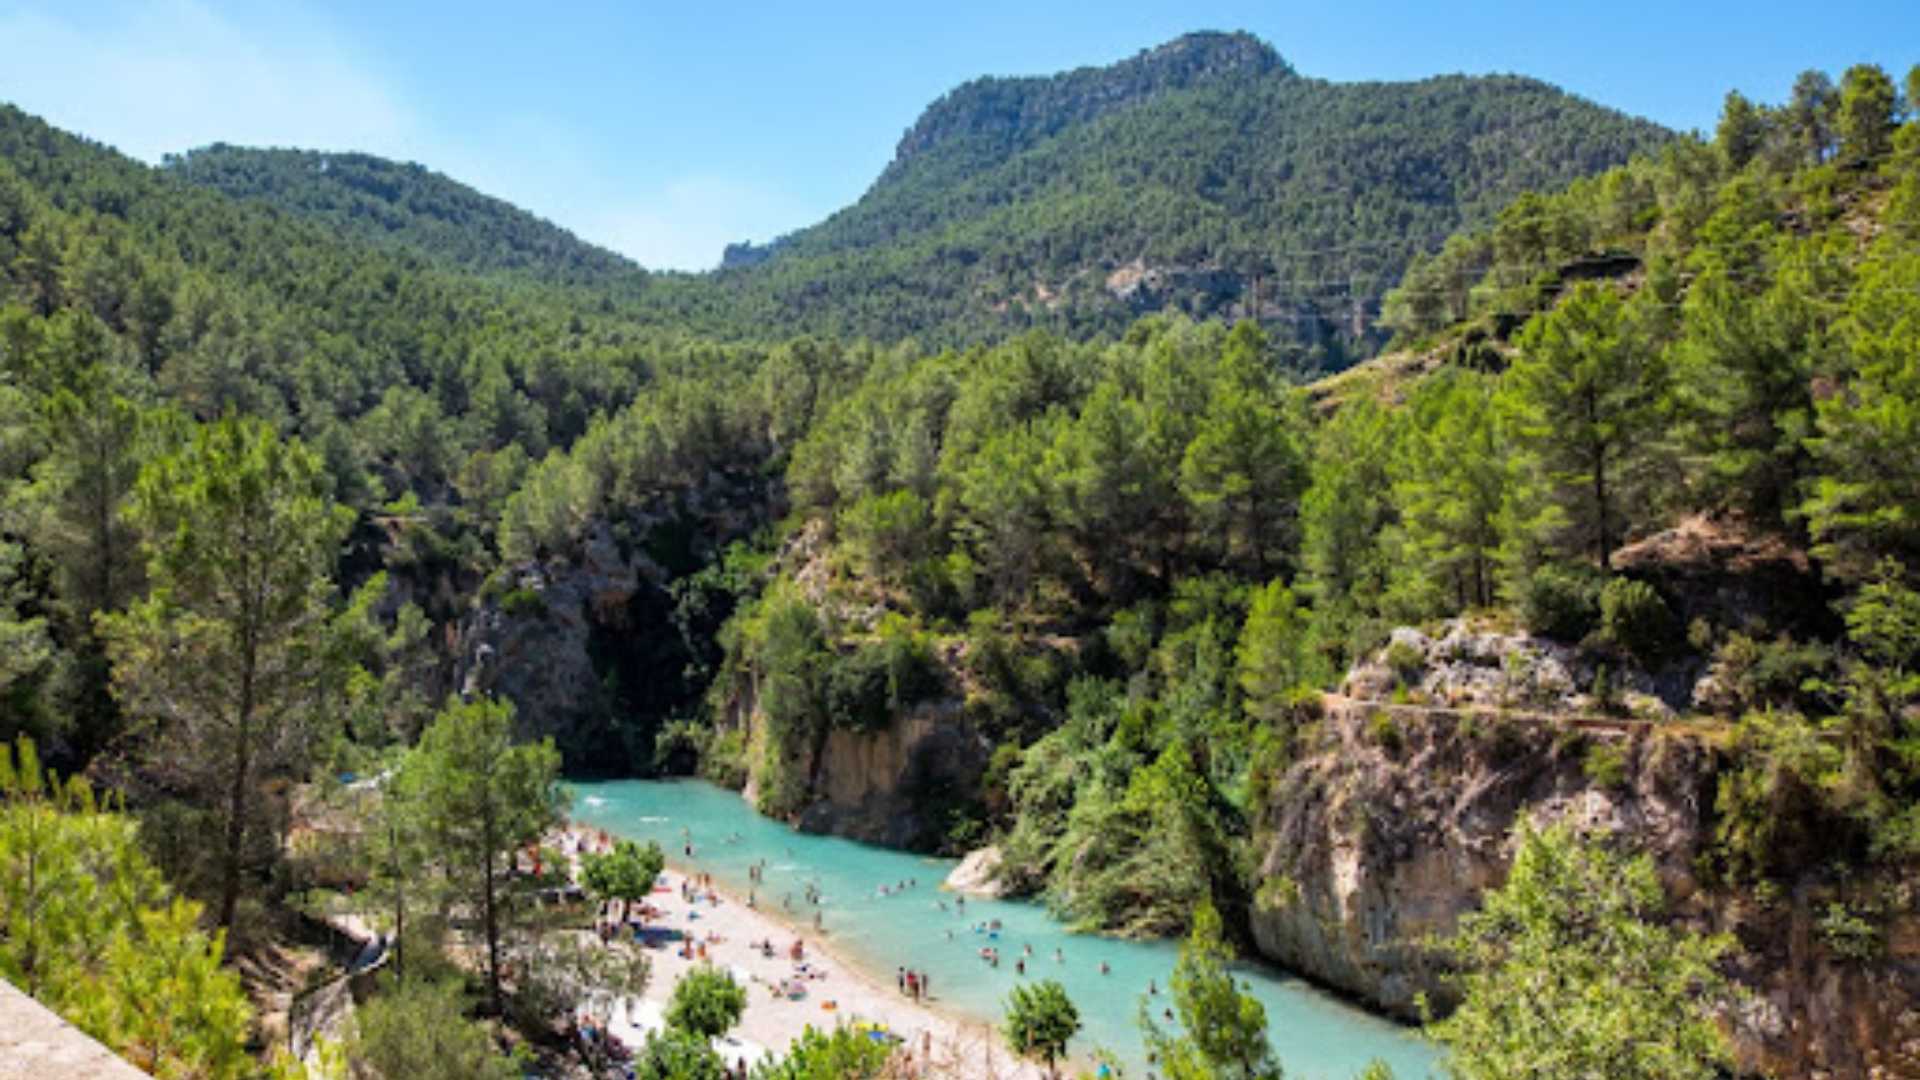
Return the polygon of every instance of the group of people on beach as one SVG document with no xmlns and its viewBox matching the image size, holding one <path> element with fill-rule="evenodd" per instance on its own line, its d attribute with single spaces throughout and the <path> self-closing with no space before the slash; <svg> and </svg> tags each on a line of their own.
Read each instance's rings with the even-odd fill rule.
<svg viewBox="0 0 1920 1080">
<path fill-rule="evenodd" d="M 913 1001 L 918 1002 L 930 998 L 930 978 L 926 972 L 899 967 L 896 971 L 896 981 L 901 992 Z"/>
</svg>

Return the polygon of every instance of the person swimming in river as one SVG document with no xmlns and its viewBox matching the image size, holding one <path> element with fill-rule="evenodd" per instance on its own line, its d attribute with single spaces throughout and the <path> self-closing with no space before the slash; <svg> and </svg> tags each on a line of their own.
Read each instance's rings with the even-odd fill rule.
<svg viewBox="0 0 1920 1080">
<path fill-rule="evenodd" d="M 1108 963 L 1104 961 L 1102 961 L 1099 966 L 1100 973 L 1104 976 L 1110 974 L 1110 967 Z"/>
</svg>

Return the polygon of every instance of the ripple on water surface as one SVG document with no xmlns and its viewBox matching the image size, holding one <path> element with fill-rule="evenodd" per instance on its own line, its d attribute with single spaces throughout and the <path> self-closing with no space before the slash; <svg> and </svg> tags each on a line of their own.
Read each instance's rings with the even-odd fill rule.
<svg viewBox="0 0 1920 1080">
<path fill-rule="evenodd" d="M 819 907 L 834 950 L 885 982 L 900 964 L 924 971 L 940 1004 L 989 1021 L 998 1021 L 1007 991 L 1018 982 L 1014 961 L 1025 958 L 1029 978 L 1057 978 L 1082 1012 L 1083 1029 L 1071 1048 L 1077 1056 L 1102 1048 L 1137 1068 L 1144 1054 L 1135 1021 L 1143 998 L 1156 1015 L 1172 1003 L 1166 989 L 1178 948 L 1172 941 L 1132 942 L 1071 933 L 1034 903 L 959 898 L 938 888 L 956 862 L 799 832 L 755 813 L 737 794 L 700 781 L 626 781 L 575 783 L 575 818 L 620 836 L 658 841 L 676 863 L 686 864 L 685 847 L 693 846 L 692 863 L 738 894 L 755 889 L 761 907 L 777 910 L 784 900 L 798 919 L 812 918 L 809 890 L 824 899 Z M 1347 1080 L 1378 1057 L 1404 1080 L 1438 1075 L 1436 1048 L 1409 1029 L 1365 1012 L 1275 969 L 1248 966 L 1237 973 L 1266 1008 L 1270 1038 L 1289 1078 Z M 1003 957 L 997 970 L 979 959 L 979 949 L 991 943 Z M 765 861 L 765 881 L 751 886 L 747 867 Z M 983 928 L 995 919 L 1001 924 L 996 937 Z"/>
</svg>

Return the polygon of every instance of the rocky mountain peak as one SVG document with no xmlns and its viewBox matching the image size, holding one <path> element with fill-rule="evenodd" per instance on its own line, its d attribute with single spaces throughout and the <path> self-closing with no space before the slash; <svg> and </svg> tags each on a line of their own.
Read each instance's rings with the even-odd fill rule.
<svg viewBox="0 0 1920 1080">
<path fill-rule="evenodd" d="M 1045 138 L 1070 125 L 1089 121 L 1158 95 L 1220 80 L 1263 77 L 1278 72 L 1291 76 L 1292 70 L 1272 47 L 1249 33 L 1192 32 L 1112 65 L 1082 68 L 1054 76 L 1009 78 L 988 76 L 965 83 L 936 101 L 902 137 L 887 173 L 896 173 L 909 162 L 948 141 L 972 137 L 998 141 L 1010 152 Z"/>
</svg>

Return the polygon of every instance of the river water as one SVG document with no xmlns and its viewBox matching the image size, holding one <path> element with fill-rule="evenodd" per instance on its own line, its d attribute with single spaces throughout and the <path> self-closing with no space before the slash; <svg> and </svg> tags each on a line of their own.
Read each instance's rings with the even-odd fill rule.
<svg viewBox="0 0 1920 1080">
<path fill-rule="evenodd" d="M 928 973 L 934 994 L 942 1005 L 983 1020 L 998 1021 L 1007 991 L 1019 980 L 1014 961 L 1025 956 L 1028 978 L 1057 978 L 1078 1007 L 1084 1025 L 1069 1050 L 1083 1059 L 1101 1050 L 1140 1076 L 1144 1052 L 1135 1020 L 1144 997 L 1156 1015 L 1172 1005 L 1167 987 L 1178 944 L 1166 941 L 1136 942 L 1070 933 L 1035 902 L 968 899 L 963 907 L 939 887 L 956 861 L 916 855 L 825 836 L 805 834 L 756 813 L 738 794 L 697 780 L 573 783 L 575 819 L 622 837 L 658 841 L 674 863 L 703 870 L 739 896 L 755 888 L 761 909 L 777 911 L 788 896 L 795 920 L 810 921 L 816 908 L 806 900 L 808 884 L 817 889 L 830 948 L 885 983 L 902 964 Z M 1367 1013 L 1276 969 L 1248 964 L 1236 973 L 1265 1007 L 1270 1038 L 1289 1079 L 1348 1080 L 1377 1057 L 1390 1065 L 1400 1080 L 1439 1076 L 1437 1049 L 1410 1029 Z M 977 955 L 986 945 L 998 946 L 1002 959 L 996 970 Z M 747 868 L 765 859 L 765 881 L 751 886 Z M 974 928 L 993 919 L 1002 924 L 997 939 Z M 689 841 L 695 856 L 683 857 Z"/>
</svg>

